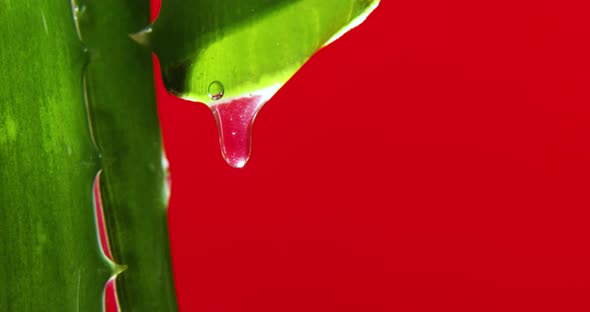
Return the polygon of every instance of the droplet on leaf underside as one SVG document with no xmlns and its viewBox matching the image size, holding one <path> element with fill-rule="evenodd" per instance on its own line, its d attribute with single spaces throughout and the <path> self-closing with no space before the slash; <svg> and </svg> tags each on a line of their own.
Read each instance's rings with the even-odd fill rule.
<svg viewBox="0 0 590 312">
<path fill-rule="evenodd" d="M 257 114 L 264 105 L 278 90 L 280 86 L 275 86 L 250 94 L 214 103 L 210 105 L 212 111 L 215 117 L 218 127 L 220 144 L 222 156 L 231 167 L 238 168 L 244 167 L 249 160 L 251 152 L 252 130 L 254 121 Z"/>
<path fill-rule="evenodd" d="M 294 75 L 301 66 L 319 49 L 337 39 L 352 28 L 359 25 L 378 5 L 381 0 L 247 0 L 230 0 L 224 1 L 206 0 L 169 2 L 167 10 L 162 10 L 155 24 L 130 37 L 141 44 L 148 46 L 158 55 L 166 88 L 169 92 L 186 100 L 205 103 L 211 108 L 217 121 L 223 158 L 233 167 L 242 168 L 250 158 L 252 126 L 257 113 L 276 91 Z M 194 27 L 178 28 L 179 23 L 188 25 L 189 20 Z M 221 11 L 212 9 L 223 9 L 223 16 L 208 13 Z"/>
<path fill-rule="evenodd" d="M 213 101 L 217 101 L 221 99 L 222 99 L 223 95 L 224 95 L 225 91 L 224 87 L 222 83 L 218 81 L 212 81 L 208 88 L 208 95 Z"/>
</svg>

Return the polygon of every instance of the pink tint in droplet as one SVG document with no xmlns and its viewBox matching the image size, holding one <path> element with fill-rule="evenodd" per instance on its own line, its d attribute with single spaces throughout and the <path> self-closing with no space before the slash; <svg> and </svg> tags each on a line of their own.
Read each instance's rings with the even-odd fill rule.
<svg viewBox="0 0 590 312">
<path fill-rule="evenodd" d="M 216 119 L 219 131 L 221 150 L 223 157 L 229 165 L 235 168 L 240 168 L 244 167 L 250 157 L 251 149 L 251 135 L 253 123 L 257 113 L 267 100 L 264 96 L 257 95 L 255 96 L 248 96 L 234 99 L 217 104 L 213 104 L 211 108 Z"/>
</svg>

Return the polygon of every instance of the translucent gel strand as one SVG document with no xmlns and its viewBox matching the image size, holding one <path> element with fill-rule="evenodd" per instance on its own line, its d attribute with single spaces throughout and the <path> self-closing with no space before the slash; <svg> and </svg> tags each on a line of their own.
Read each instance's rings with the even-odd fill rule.
<svg viewBox="0 0 590 312">
<path fill-rule="evenodd" d="M 235 168 L 241 168 L 245 166 L 251 154 L 251 146 L 252 128 L 254 120 L 257 114 L 267 100 L 262 96 L 258 95 L 234 99 L 230 101 L 218 104 L 213 104 L 211 108 L 217 121 L 222 155 L 228 164 Z"/>
</svg>

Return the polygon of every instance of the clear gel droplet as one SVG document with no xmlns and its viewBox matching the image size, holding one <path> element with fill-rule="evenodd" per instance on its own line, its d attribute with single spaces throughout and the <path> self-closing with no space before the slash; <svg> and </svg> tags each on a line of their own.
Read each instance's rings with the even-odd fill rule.
<svg viewBox="0 0 590 312">
<path fill-rule="evenodd" d="M 252 129 L 255 118 L 257 114 L 266 102 L 270 100 L 279 89 L 282 84 L 277 84 L 272 86 L 236 97 L 230 97 L 220 101 L 213 100 L 207 104 L 211 109 L 215 117 L 218 127 L 222 156 L 231 167 L 237 168 L 241 168 L 245 166 L 250 157 L 251 151 L 251 145 Z M 222 84 L 220 90 L 224 90 Z"/>
<path fill-rule="evenodd" d="M 225 92 L 224 87 L 222 83 L 218 81 L 212 81 L 208 88 L 208 95 L 212 100 L 217 101 L 223 98 L 223 96 Z"/>
<path fill-rule="evenodd" d="M 224 103 L 214 104 L 211 108 L 215 116 L 219 130 L 220 142 L 222 155 L 228 164 L 235 168 L 240 168 L 244 167 L 250 157 L 251 149 L 251 135 L 253 123 L 257 113 L 266 101 L 263 96 L 253 96 L 238 98 Z"/>
</svg>

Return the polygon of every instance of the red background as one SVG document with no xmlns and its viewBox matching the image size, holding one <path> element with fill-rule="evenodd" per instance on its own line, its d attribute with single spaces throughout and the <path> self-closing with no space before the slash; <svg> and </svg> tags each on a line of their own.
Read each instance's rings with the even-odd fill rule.
<svg viewBox="0 0 590 312">
<path fill-rule="evenodd" d="M 253 156 L 244 170 L 231 169 L 221 158 L 214 118 L 206 106 L 182 101 L 164 94 L 159 83 L 160 118 L 172 176 L 170 231 L 179 304 L 182 312 L 307 311 L 590 311 L 588 218 L 590 163 L 590 45 L 589 8 L 585 1 L 562 1 L 384 0 L 367 22 L 315 56 L 259 113 L 254 129 Z"/>
</svg>

